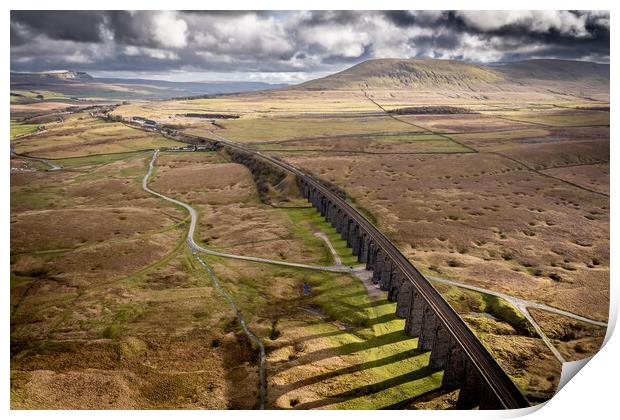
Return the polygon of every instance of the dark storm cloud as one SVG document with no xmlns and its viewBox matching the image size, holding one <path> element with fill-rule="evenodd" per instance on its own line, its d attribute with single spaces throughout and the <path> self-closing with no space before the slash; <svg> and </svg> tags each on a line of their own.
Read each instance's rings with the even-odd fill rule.
<svg viewBox="0 0 620 420">
<path fill-rule="evenodd" d="M 609 61 L 609 13 L 586 11 L 322 11 L 185 11 L 181 12 L 75 11 L 12 11 L 11 16 L 11 68 L 20 71 L 37 71 L 69 68 L 89 71 L 160 72 L 231 72 L 300 73 L 309 74 L 338 70 L 369 58 L 392 57 L 430 57 L 484 62 L 503 61 L 542 57 Z"/>
<path fill-rule="evenodd" d="M 409 11 L 402 11 L 393 10 L 384 12 L 385 16 L 392 22 L 398 26 L 401 27 L 413 26 L 416 21 L 415 15 Z"/>
<path fill-rule="evenodd" d="M 354 11 L 311 11 L 302 21 L 304 25 L 313 26 L 329 24 L 348 25 L 357 22 L 364 14 L 364 12 Z"/>
<path fill-rule="evenodd" d="M 442 33 L 438 35 L 433 36 L 427 35 L 418 36 L 410 39 L 408 42 L 413 45 L 419 48 L 423 47 L 427 49 L 431 48 L 437 50 L 452 50 L 459 46 L 459 38 L 458 33 L 454 32 L 448 32 L 446 33 Z"/>
<path fill-rule="evenodd" d="M 145 18 L 144 14 L 138 13 L 132 15 L 125 11 L 113 11 L 107 13 L 109 26 L 115 37 L 116 41 L 121 44 L 143 46 L 153 46 L 154 42 L 148 29 L 148 22 Z"/>
<path fill-rule="evenodd" d="M 14 23 L 24 25 L 36 33 L 43 34 L 52 39 L 63 40 L 68 40 L 76 42 L 101 42 L 100 28 L 104 21 L 104 13 L 96 11 L 11 11 L 11 27 Z"/>
</svg>

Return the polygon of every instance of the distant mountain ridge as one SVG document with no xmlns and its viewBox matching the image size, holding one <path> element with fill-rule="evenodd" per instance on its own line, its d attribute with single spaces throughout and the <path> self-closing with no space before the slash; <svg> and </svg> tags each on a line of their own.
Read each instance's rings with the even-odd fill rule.
<svg viewBox="0 0 620 420">
<path fill-rule="evenodd" d="M 502 73 L 508 78 L 516 79 L 555 80 L 561 79 L 566 80 L 599 79 L 600 81 L 609 83 L 610 75 L 610 68 L 609 64 L 601 64 L 592 62 L 568 60 L 550 59 L 533 59 L 502 64 L 498 64 L 494 69 Z"/>
<path fill-rule="evenodd" d="M 251 91 L 267 89 L 275 89 L 288 86 L 288 84 L 273 84 L 264 82 L 244 81 L 224 81 L 202 82 L 179 82 L 151 79 L 144 79 L 106 78 L 95 78 L 94 80 L 98 82 L 107 83 L 128 84 L 143 85 L 147 86 L 152 85 L 160 88 L 164 87 L 172 89 L 182 90 L 188 92 L 193 92 L 196 94 L 225 93 Z"/>
<path fill-rule="evenodd" d="M 75 99 L 81 99 L 100 98 L 113 100 L 128 99 L 168 99 L 178 97 L 200 96 L 204 95 L 237 93 L 279 88 L 289 86 L 285 84 L 273 84 L 249 81 L 197 82 L 176 82 L 160 80 L 140 79 L 102 78 L 93 77 L 86 72 L 70 71 L 52 71 L 35 73 L 11 72 L 11 91 L 37 91 L 41 90 L 54 92 Z"/>
<path fill-rule="evenodd" d="M 71 71 L 65 71 L 34 72 L 29 73 L 27 72 L 10 72 L 11 79 L 16 78 L 25 82 L 26 80 L 31 81 L 43 82 L 46 81 L 51 82 L 58 81 L 56 82 L 69 81 L 90 81 L 94 79 L 92 76 L 85 72 Z"/>
</svg>

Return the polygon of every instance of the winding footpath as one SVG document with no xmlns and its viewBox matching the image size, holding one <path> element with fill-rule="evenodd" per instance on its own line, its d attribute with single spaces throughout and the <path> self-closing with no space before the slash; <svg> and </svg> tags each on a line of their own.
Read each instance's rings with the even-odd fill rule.
<svg viewBox="0 0 620 420">
<path fill-rule="evenodd" d="M 328 266 L 320 266 L 276 260 L 266 258 L 233 254 L 220 252 L 205 248 L 195 242 L 194 235 L 198 218 L 196 210 L 188 204 L 164 195 L 153 190 L 148 187 L 148 181 L 154 169 L 154 165 L 160 150 L 156 150 L 150 162 L 148 171 L 143 180 L 142 186 L 144 190 L 152 194 L 184 208 L 189 212 L 191 219 L 187 237 L 188 244 L 193 251 L 197 251 L 209 255 L 228 258 L 277 265 L 298 268 L 324 271 L 339 272 L 353 272 L 352 268 L 340 265 Z"/>
<path fill-rule="evenodd" d="M 191 221 L 186 240 L 192 251 L 192 254 L 208 274 L 215 287 L 225 298 L 233 310 L 243 331 L 246 335 L 259 349 L 259 388 L 260 408 L 261 410 L 265 408 L 267 384 L 266 383 L 266 358 L 264 344 L 249 328 L 241 312 L 229 292 L 223 287 L 215 273 L 211 268 L 198 254 L 199 251 L 211 255 L 226 256 L 230 254 L 215 253 L 199 246 L 195 243 L 193 237 L 197 219 L 197 213 L 194 208 L 185 203 L 166 196 L 150 189 L 148 186 L 148 180 L 152 174 L 159 150 L 156 150 L 149 164 L 149 168 L 143 180 L 142 186 L 144 190 L 154 195 L 181 206 L 188 210 L 191 217 Z"/>
<path fill-rule="evenodd" d="M 314 235 L 315 236 L 323 240 L 327 246 L 334 260 L 335 265 L 338 266 L 343 266 L 342 261 L 332 244 L 328 237 L 325 233 L 318 231 L 320 232 L 315 232 Z"/>
<path fill-rule="evenodd" d="M 15 152 L 13 147 L 11 147 L 10 150 L 11 156 L 19 159 L 39 162 L 44 164 L 48 166 L 50 171 L 56 171 L 62 169 L 61 166 L 58 165 L 54 163 L 49 160 L 42 158 L 33 157 L 19 154 Z"/>
</svg>

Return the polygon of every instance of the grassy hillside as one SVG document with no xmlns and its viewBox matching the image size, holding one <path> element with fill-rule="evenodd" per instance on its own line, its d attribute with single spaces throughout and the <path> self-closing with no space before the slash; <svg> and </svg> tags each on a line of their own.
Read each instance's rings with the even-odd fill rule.
<svg viewBox="0 0 620 420">
<path fill-rule="evenodd" d="M 429 59 L 377 59 L 363 62 L 343 71 L 326 77 L 301 84 L 297 87 L 308 90 L 353 89 L 412 89 L 421 88 L 426 90 L 447 89 L 458 91 L 479 91 L 517 89 L 525 86 L 540 87 L 549 83 L 578 82 L 586 86 L 609 90 L 609 65 L 586 62 L 562 60 L 534 60 L 486 66 L 473 64 L 461 61 Z"/>
<path fill-rule="evenodd" d="M 523 80 L 532 79 L 536 80 L 575 81 L 584 81 L 597 82 L 609 85 L 610 69 L 609 64 L 600 64 L 591 62 L 564 60 L 536 59 L 510 63 L 494 68 L 510 80 Z"/>
<path fill-rule="evenodd" d="M 406 87 L 412 88 L 423 86 L 427 87 L 447 85 L 465 87 L 477 84 L 497 83 L 504 77 L 495 70 L 459 61 L 424 59 L 378 59 L 366 61 L 334 75 L 304 83 L 300 87 L 312 90 L 336 89 L 383 88 Z"/>
</svg>

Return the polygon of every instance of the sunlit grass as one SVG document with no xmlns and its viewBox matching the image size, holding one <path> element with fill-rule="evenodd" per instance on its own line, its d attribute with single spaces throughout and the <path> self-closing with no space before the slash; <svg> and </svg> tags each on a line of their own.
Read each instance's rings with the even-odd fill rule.
<svg viewBox="0 0 620 420">
<path fill-rule="evenodd" d="M 10 125 L 10 138 L 12 139 L 36 132 L 39 126 L 38 124 L 27 124 L 21 123 L 15 120 L 11 120 Z"/>
</svg>

